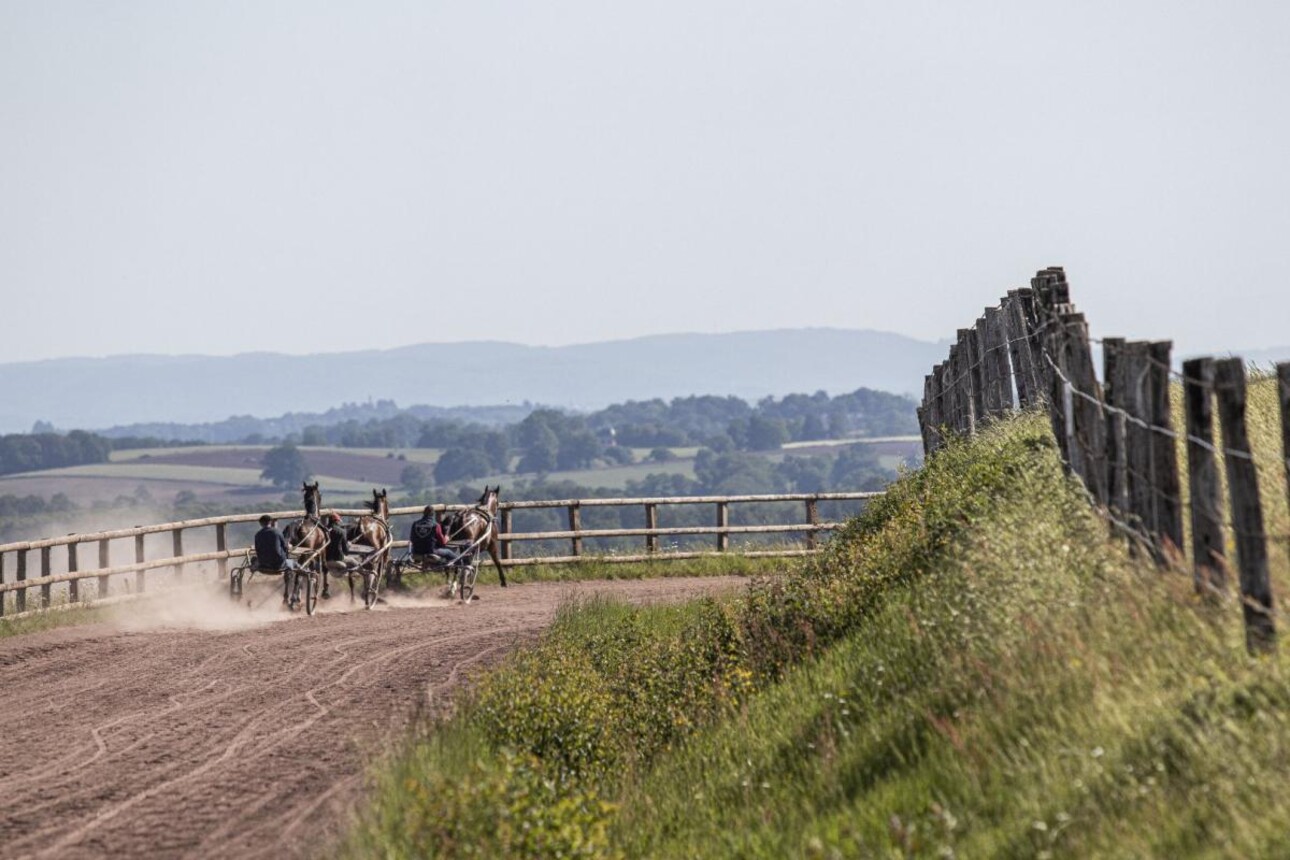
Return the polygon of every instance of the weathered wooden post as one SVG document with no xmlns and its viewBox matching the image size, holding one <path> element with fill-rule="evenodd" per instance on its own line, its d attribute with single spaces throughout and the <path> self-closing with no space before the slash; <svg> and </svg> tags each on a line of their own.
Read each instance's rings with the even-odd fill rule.
<svg viewBox="0 0 1290 860">
<path fill-rule="evenodd" d="M 973 431 L 979 430 L 989 413 L 986 407 L 986 386 L 983 355 L 984 351 L 981 344 L 980 333 L 981 326 L 979 319 L 977 325 L 968 330 L 967 345 L 968 368 L 967 368 L 976 426 Z"/>
<path fill-rule="evenodd" d="M 966 418 L 964 414 L 964 399 L 961 392 L 960 351 L 958 342 L 950 345 L 946 371 L 946 397 L 949 407 L 950 427 L 956 435 L 961 436 L 966 432 Z"/>
<path fill-rule="evenodd" d="M 1066 380 L 1070 376 L 1065 365 L 1065 329 L 1054 314 L 1049 313 L 1041 327 L 1043 331 L 1039 359 L 1047 368 L 1047 379 L 1048 385 L 1047 398 L 1052 429 L 1057 442 L 1062 463 L 1067 472 L 1074 471 L 1074 458 L 1079 456 L 1072 443 L 1074 428 L 1071 412 L 1073 404 Z"/>
<path fill-rule="evenodd" d="M 136 563 L 141 564 L 145 561 L 145 535 L 141 534 L 135 534 L 135 559 Z M 145 575 L 146 571 L 140 570 L 136 572 L 136 593 L 142 593 L 145 589 L 146 579 Z"/>
<path fill-rule="evenodd" d="M 1156 529 L 1166 553 L 1182 552 L 1183 546 L 1183 517 L 1176 437 L 1173 427 L 1170 389 L 1171 341 L 1157 341 L 1149 344 L 1150 408 L 1152 430 L 1152 471 L 1156 497 Z"/>
<path fill-rule="evenodd" d="M 954 375 L 955 383 L 959 390 L 958 398 L 962 421 L 961 435 L 969 436 L 975 433 L 979 415 L 976 411 L 975 396 L 973 389 L 974 381 L 972 369 L 972 352 L 969 344 L 974 340 L 970 329 L 957 329 L 957 359 Z"/>
<path fill-rule="evenodd" d="M 935 366 L 933 373 L 934 390 L 933 407 L 933 425 L 935 433 L 934 439 L 938 450 L 945 444 L 943 436 L 947 424 L 950 423 L 948 406 L 949 398 L 945 389 L 947 370 L 947 362 L 941 362 Z"/>
<path fill-rule="evenodd" d="M 1264 525 L 1259 496 L 1257 472 L 1250 447 L 1246 425 L 1246 389 L 1244 364 L 1240 358 L 1228 358 L 1214 362 L 1214 383 L 1224 444 L 1224 458 L 1238 561 L 1247 647 L 1252 652 L 1267 652 L 1275 647 L 1275 624 L 1272 614 L 1272 600 Z"/>
<path fill-rule="evenodd" d="M 1155 523 L 1155 487 L 1152 475 L 1152 468 L 1149 393 L 1149 361 L 1148 344 L 1140 341 L 1129 341 L 1124 344 L 1121 353 L 1122 373 L 1125 384 L 1123 404 L 1128 416 L 1126 431 L 1126 466 L 1131 517 L 1144 532 L 1151 533 Z"/>
<path fill-rule="evenodd" d="M 1197 592 L 1203 595 L 1223 594 L 1226 590 L 1226 567 L 1222 523 L 1220 484 L 1214 446 L 1212 396 L 1214 370 L 1212 358 L 1196 358 L 1183 363 L 1185 417 L 1194 582 Z"/>
<path fill-rule="evenodd" d="M 184 555 L 183 538 L 181 528 L 172 529 L 172 557 L 179 558 Z M 182 580 L 185 567 L 184 562 L 179 562 L 172 567 L 172 574 L 176 583 Z"/>
<path fill-rule="evenodd" d="M 1065 332 L 1064 345 L 1066 353 L 1064 362 L 1073 390 L 1071 405 L 1073 424 L 1073 463 L 1093 498 L 1100 504 L 1105 505 L 1107 501 L 1105 419 L 1102 407 L 1103 396 L 1094 371 L 1087 326 L 1083 314 L 1063 314 L 1060 319 Z"/>
<path fill-rule="evenodd" d="M 809 498 L 805 501 L 806 513 L 806 522 L 813 528 L 807 532 L 807 546 L 809 550 L 815 550 L 817 547 L 817 541 L 816 537 L 817 533 L 813 527 L 818 525 L 819 521 L 818 510 L 818 500 L 814 498 Z"/>
<path fill-rule="evenodd" d="M 644 507 L 645 509 L 645 525 L 646 529 L 653 530 L 657 529 L 657 505 L 653 503 L 646 503 Z M 646 537 L 646 549 L 647 553 L 657 553 L 659 546 L 657 534 L 648 534 Z"/>
<path fill-rule="evenodd" d="M 216 550 L 221 553 L 227 552 L 227 527 L 226 523 L 221 522 L 216 524 Z M 217 558 L 218 575 L 222 581 L 228 581 L 228 559 L 224 557 Z"/>
<path fill-rule="evenodd" d="M 1028 326 L 1019 291 L 1009 291 L 1003 307 L 1003 319 L 1005 336 L 1008 344 L 1018 405 L 1023 410 L 1034 404 L 1035 379 L 1028 336 Z"/>
<path fill-rule="evenodd" d="M 1106 428 L 1107 494 L 1108 506 L 1118 511 L 1122 516 L 1130 511 L 1127 470 L 1126 441 L 1125 399 L 1124 392 L 1126 385 L 1121 357 L 1125 342 L 1123 338 L 1107 338 L 1103 340 L 1104 382 L 1104 398 L 1107 405 Z"/>
<path fill-rule="evenodd" d="M 990 307 L 985 309 L 985 321 L 990 352 L 986 362 L 993 367 L 992 374 L 995 386 L 993 397 L 998 405 L 999 415 L 1007 414 L 1013 407 L 1014 403 L 1009 344 L 1005 316 L 1001 307 Z"/>
<path fill-rule="evenodd" d="M 52 573 L 52 559 L 50 546 L 42 546 L 40 550 L 41 578 L 49 577 Z M 41 608 L 49 608 L 52 602 L 51 583 L 45 582 L 40 586 L 41 604 Z"/>
<path fill-rule="evenodd" d="M 0 552 L 0 585 L 3 585 L 5 581 L 5 554 Z M 7 597 L 7 592 L 0 591 L 0 617 L 3 617 L 5 613 L 5 605 Z"/>
<path fill-rule="evenodd" d="M 571 540 L 572 554 L 579 557 L 582 553 L 582 539 L 577 533 L 581 531 L 580 522 L 580 505 L 576 503 L 568 505 L 568 518 L 569 530 L 575 533 Z"/>
<path fill-rule="evenodd" d="M 108 539 L 103 539 L 98 542 L 98 569 L 104 569 L 110 566 L 110 548 Z M 109 577 L 105 575 L 101 575 L 97 577 L 97 598 L 102 599 L 109 596 Z"/>
<path fill-rule="evenodd" d="M 1283 464 L 1286 482 L 1288 500 L 1290 500 L 1290 361 L 1276 365 L 1280 408 L 1280 415 L 1282 428 L 1283 456 Z"/>
<path fill-rule="evenodd" d="M 724 530 L 729 527 L 729 516 L 728 503 L 723 501 L 717 503 L 717 527 Z M 717 551 L 722 552 L 728 551 L 729 546 L 729 534 L 723 530 L 717 533 Z"/>
<path fill-rule="evenodd" d="M 79 570 L 78 559 L 78 546 L 75 542 L 67 544 L 68 563 L 67 568 L 69 573 L 77 572 Z M 72 604 L 80 602 L 79 580 L 72 579 L 68 581 L 69 595 L 69 600 Z"/>
<path fill-rule="evenodd" d="M 993 360 L 994 351 L 989 320 L 983 315 L 978 320 L 974 329 L 976 336 L 976 354 L 979 371 L 978 377 L 981 387 L 981 402 L 984 416 L 995 418 L 1001 413 L 998 381 L 995 376 L 997 366 Z"/>
<path fill-rule="evenodd" d="M 16 582 L 24 582 L 27 578 L 27 558 L 28 552 L 25 550 L 18 550 L 16 554 L 17 559 L 16 564 Z M 15 593 L 15 612 L 20 613 L 26 611 L 27 595 L 27 588 L 20 588 Z"/>
<path fill-rule="evenodd" d="M 508 507 L 503 507 L 500 512 L 501 520 L 501 535 L 499 535 L 499 553 L 502 560 L 507 561 L 512 558 L 512 542 L 510 538 L 512 531 L 513 513 L 512 509 Z"/>
</svg>

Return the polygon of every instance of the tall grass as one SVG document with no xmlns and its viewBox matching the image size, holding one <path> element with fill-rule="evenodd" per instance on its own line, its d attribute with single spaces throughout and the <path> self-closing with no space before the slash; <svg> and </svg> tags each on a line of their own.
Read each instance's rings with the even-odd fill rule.
<svg viewBox="0 0 1290 860">
<path fill-rule="evenodd" d="M 1062 474 L 1045 421 L 1028 415 L 949 448 L 923 470 L 900 481 L 802 571 L 760 583 L 738 602 L 638 610 L 602 604 L 566 611 L 543 642 L 486 679 L 448 724 L 429 728 L 376 772 L 373 797 L 343 851 L 350 856 L 850 857 L 855 856 L 1279 856 L 1290 809 L 1286 660 L 1246 656 L 1237 607 L 1197 603 L 1188 576 L 1160 570 L 1128 555 Z"/>
</svg>

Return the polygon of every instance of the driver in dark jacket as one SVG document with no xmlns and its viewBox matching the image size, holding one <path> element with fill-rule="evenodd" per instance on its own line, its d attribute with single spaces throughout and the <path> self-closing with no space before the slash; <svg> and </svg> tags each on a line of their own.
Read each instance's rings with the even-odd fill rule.
<svg viewBox="0 0 1290 860">
<path fill-rule="evenodd" d="M 254 535 L 254 549 L 257 567 L 262 570 L 271 571 L 285 571 L 298 569 L 298 563 L 291 557 L 284 537 L 274 526 L 274 519 L 266 514 L 259 518 L 261 529 Z"/>
<path fill-rule="evenodd" d="M 412 524 L 409 535 L 410 549 L 414 561 L 421 565 L 447 565 L 456 561 L 460 555 L 447 546 L 448 542 L 441 523 L 435 514 L 432 506 L 426 506 L 422 517 Z"/>
</svg>

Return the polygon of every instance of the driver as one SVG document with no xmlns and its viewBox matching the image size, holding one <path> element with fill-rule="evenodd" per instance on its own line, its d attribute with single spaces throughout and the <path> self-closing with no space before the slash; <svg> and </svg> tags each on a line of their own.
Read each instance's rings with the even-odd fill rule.
<svg viewBox="0 0 1290 860">
<path fill-rule="evenodd" d="M 344 530 L 341 525 L 341 517 L 338 513 L 332 512 L 325 516 L 327 530 L 328 544 L 325 551 L 325 562 L 329 571 L 335 573 L 347 573 L 358 568 L 359 564 L 358 559 L 350 555 L 351 548 Z"/>
<path fill-rule="evenodd" d="M 423 516 L 412 524 L 409 535 L 410 549 L 414 563 L 423 566 L 436 566 L 452 564 L 459 558 L 459 554 L 450 549 L 439 517 L 435 514 L 433 506 L 425 506 Z"/>
<path fill-rule="evenodd" d="M 287 573 L 299 570 L 299 566 L 295 559 L 291 557 L 285 538 L 274 526 L 275 521 L 270 515 L 266 514 L 259 518 L 261 529 L 254 535 L 254 551 L 256 568 L 262 571 Z M 289 576 L 284 576 L 283 602 L 288 603 L 288 588 L 293 578 Z"/>
</svg>

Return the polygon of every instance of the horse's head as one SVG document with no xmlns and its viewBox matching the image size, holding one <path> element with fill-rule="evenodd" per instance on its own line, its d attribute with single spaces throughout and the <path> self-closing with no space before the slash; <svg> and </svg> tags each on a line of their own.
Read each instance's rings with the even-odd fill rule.
<svg viewBox="0 0 1290 860">
<path fill-rule="evenodd" d="M 498 499 L 500 492 L 500 485 L 491 488 L 486 485 L 483 493 L 477 503 L 477 507 L 495 513 L 498 505 Z"/>
<path fill-rule="evenodd" d="M 316 518 L 321 507 L 321 494 L 318 482 L 310 483 L 306 482 L 302 484 L 302 493 L 306 515 Z"/>
<path fill-rule="evenodd" d="M 373 497 L 371 501 L 366 503 L 372 513 L 384 519 L 388 520 L 389 514 L 387 490 L 383 488 L 379 491 L 373 488 Z"/>
</svg>

